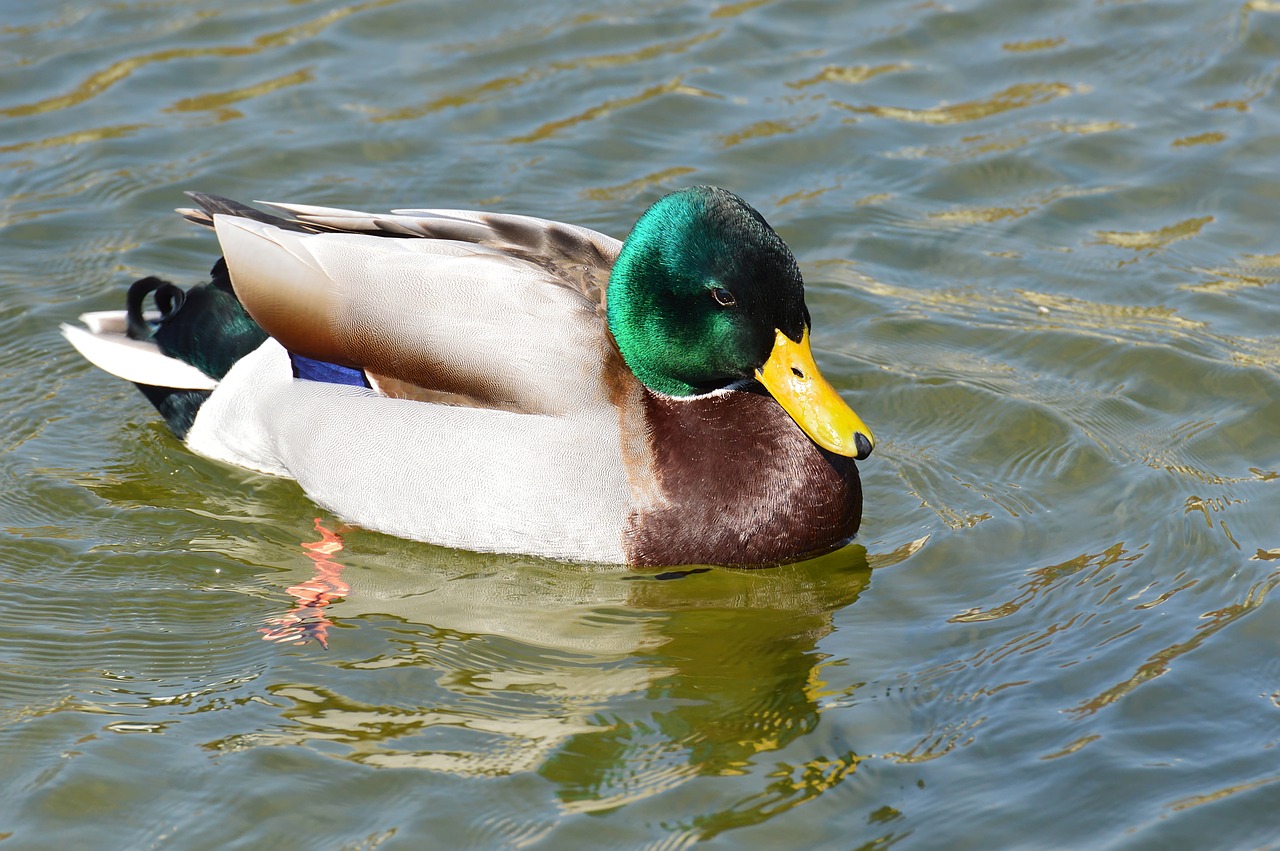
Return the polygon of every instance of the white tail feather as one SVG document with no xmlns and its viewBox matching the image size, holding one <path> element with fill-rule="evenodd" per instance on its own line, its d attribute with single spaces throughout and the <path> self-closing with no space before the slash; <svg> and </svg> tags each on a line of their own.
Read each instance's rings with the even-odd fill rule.
<svg viewBox="0 0 1280 851">
<path fill-rule="evenodd" d="M 124 311 L 104 311 L 81 316 L 90 330 L 62 323 L 61 330 L 64 337 L 88 360 L 96 366 L 116 376 L 136 383 L 177 389 L 210 390 L 217 386 L 217 381 L 189 364 L 161 353 L 155 344 L 131 339 L 124 335 L 125 317 Z"/>
<path fill-rule="evenodd" d="M 127 311 L 116 310 L 102 311 L 89 312 L 79 315 L 79 320 L 86 325 L 89 331 L 95 335 L 108 334 L 125 334 L 127 329 Z M 143 313 L 143 319 L 153 322 L 160 318 L 160 313 L 156 311 L 148 311 Z"/>
</svg>

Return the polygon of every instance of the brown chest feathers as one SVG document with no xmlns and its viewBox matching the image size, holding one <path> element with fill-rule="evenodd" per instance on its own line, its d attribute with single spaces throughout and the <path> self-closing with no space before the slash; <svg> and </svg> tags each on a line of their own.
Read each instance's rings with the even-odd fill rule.
<svg viewBox="0 0 1280 851">
<path fill-rule="evenodd" d="M 670 400 L 644 391 L 643 426 L 653 479 L 648 500 L 643 498 L 629 519 L 624 541 L 631 564 L 650 566 L 702 563 L 706 564 L 767 566 L 835 548 L 855 534 L 861 521 L 862 493 L 855 461 L 817 448 L 772 398 L 757 392 L 737 391 L 694 400 Z"/>
</svg>

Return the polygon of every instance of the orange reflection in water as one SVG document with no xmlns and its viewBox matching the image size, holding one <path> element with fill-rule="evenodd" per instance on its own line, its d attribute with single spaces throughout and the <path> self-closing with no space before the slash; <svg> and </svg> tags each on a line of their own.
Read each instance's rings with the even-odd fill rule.
<svg viewBox="0 0 1280 851">
<path fill-rule="evenodd" d="M 294 607 L 286 614 L 268 621 L 268 625 L 260 628 L 264 640 L 282 643 L 302 644 L 314 640 L 327 650 L 327 632 L 332 623 L 324 615 L 325 608 L 331 603 L 348 595 L 351 586 L 340 577 L 345 566 L 330 557 L 345 548 L 341 536 L 323 526 L 320 519 L 315 518 L 315 530 L 322 536 L 320 541 L 300 543 L 313 563 L 315 576 L 286 590 L 295 598 Z"/>
</svg>

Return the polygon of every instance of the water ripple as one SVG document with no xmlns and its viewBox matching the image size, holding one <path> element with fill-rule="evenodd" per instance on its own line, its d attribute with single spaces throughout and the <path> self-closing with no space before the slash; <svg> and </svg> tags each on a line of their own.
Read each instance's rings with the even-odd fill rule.
<svg viewBox="0 0 1280 851">
<path fill-rule="evenodd" d="M 2 27 L 0 214 L 7 266 L 0 299 L 0 745 L 5 753 L 4 836 L 21 847 L 459 846 L 652 847 L 1022 846 L 1046 836 L 1070 846 L 1266 846 L 1277 739 L 1274 631 L 1280 384 L 1274 213 L 1276 3 L 1071 3 L 862 4 L 617 2 L 474 7 L 337 0 L 68 2 L 12 5 Z M 821 368 L 883 439 L 861 471 L 867 501 L 861 539 L 823 562 L 768 571 L 627 571 L 440 550 L 341 527 L 296 488 L 190 456 L 134 390 L 92 370 L 62 344 L 55 327 L 86 309 L 117 308 L 129 276 L 155 273 L 193 282 L 208 268 L 214 243 L 171 217 L 183 188 L 347 205 L 492 206 L 580 222 L 620 236 L 658 193 L 697 181 L 725 184 L 756 204 L 800 258 Z"/>
<path fill-rule="evenodd" d="M 956 104 L 950 104 L 927 108 L 911 108 L 880 106 L 852 106 L 852 111 L 905 122 L 938 125 L 965 123 L 980 120 L 1012 110 L 1023 109 L 1047 103 L 1073 93 L 1075 89 L 1070 85 L 1062 83 L 1019 83 L 983 98 Z"/>
<path fill-rule="evenodd" d="M 0 108 L 0 117 L 22 117 L 66 109 L 88 101 L 125 80 L 140 69 L 150 65 L 206 57 L 243 57 L 286 46 L 314 37 L 337 22 L 358 13 L 399 3 L 401 0 L 372 0 L 327 12 L 309 21 L 255 37 L 248 46 L 226 45 L 203 47 L 166 48 L 118 60 L 88 76 L 68 92 L 28 103 Z"/>
</svg>

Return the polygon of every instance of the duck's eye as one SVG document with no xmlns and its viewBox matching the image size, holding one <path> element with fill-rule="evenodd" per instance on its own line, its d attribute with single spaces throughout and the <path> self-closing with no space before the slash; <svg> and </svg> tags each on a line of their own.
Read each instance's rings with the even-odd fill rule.
<svg viewBox="0 0 1280 851">
<path fill-rule="evenodd" d="M 736 299 L 732 293 L 726 289 L 719 287 L 710 290 L 713 299 L 719 305 L 725 307 L 736 305 Z"/>
</svg>

